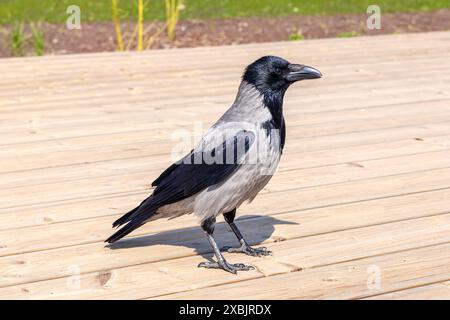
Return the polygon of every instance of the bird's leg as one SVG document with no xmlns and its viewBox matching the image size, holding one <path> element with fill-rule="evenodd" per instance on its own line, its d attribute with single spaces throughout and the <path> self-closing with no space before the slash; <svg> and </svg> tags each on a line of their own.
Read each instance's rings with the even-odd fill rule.
<svg viewBox="0 0 450 320">
<path fill-rule="evenodd" d="M 201 226 L 206 233 L 208 239 L 213 249 L 215 255 L 217 259 L 217 262 L 202 262 L 197 266 L 200 267 L 209 268 L 222 269 L 231 273 L 236 274 L 238 270 L 244 270 L 246 271 L 254 268 L 253 266 L 240 263 L 235 264 L 231 264 L 227 262 L 221 253 L 212 235 L 214 230 L 215 218 L 213 217 L 204 221 Z"/>
<path fill-rule="evenodd" d="M 245 240 L 234 222 L 235 215 L 236 213 L 236 209 L 231 211 L 223 214 L 226 222 L 227 222 L 239 241 L 241 246 L 237 248 L 229 247 L 223 247 L 222 250 L 232 253 L 244 253 L 248 255 L 255 256 L 261 256 L 272 255 L 272 252 L 265 247 L 252 248 Z"/>
</svg>

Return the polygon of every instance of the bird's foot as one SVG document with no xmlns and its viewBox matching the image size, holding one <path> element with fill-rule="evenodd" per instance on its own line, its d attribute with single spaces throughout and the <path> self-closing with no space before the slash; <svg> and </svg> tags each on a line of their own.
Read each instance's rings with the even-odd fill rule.
<svg viewBox="0 0 450 320">
<path fill-rule="evenodd" d="M 242 263 L 231 264 L 225 261 L 223 262 L 202 262 L 197 266 L 200 267 L 211 269 L 222 269 L 231 273 L 236 274 L 238 270 L 239 271 L 246 271 L 250 270 L 255 269 L 253 266 L 244 264 Z"/>
<path fill-rule="evenodd" d="M 248 245 L 244 244 L 239 247 L 235 248 L 236 247 L 229 247 L 227 246 L 222 248 L 222 251 L 225 251 L 231 253 L 243 253 L 252 256 L 258 256 L 256 257 L 272 255 L 272 252 L 267 249 L 266 247 L 262 247 L 254 248 Z"/>
</svg>

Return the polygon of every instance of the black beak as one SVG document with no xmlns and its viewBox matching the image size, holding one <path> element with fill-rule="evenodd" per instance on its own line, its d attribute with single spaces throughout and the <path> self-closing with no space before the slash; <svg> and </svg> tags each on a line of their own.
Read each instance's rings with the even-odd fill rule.
<svg viewBox="0 0 450 320">
<path fill-rule="evenodd" d="M 289 72 L 286 76 L 286 80 L 290 82 L 293 82 L 301 80 L 310 79 L 314 79 L 321 78 L 322 76 L 321 72 L 318 70 L 314 68 L 307 66 L 296 64 L 289 64 L 288 68 Z"/>
</svg>

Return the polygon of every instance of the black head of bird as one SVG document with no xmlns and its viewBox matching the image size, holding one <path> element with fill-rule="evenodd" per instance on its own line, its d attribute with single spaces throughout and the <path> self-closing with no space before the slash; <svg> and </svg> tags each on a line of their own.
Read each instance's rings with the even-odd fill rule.
<svg viewBox="0 0 450 320">
<path fill-rule="evenodd" d="M 289 86 L 298 81 L 302 80 L 322 78 L 321 72 L 315 68 L 299 64 L 293 64 L 282 58 L 274 56 L 263 56 L 246 67 L 243 76 L 243 82 L 255 87 L 261 95 L 265 106 L 269 109 L 272 115 L 272 121 L 277 129 L 283 127 L 283 103 L 284 95 Z"/>
<path fill-rule="evenodd" d="M 305 65 L 289 63 L 289 62 L 282 58 L 274 56 L 265 56 L 260 58 L 248 66 L 245 71 L 243 76 L 243 80 L 253 85 L 262 93 L 271 93 L 280 92 L 284 93 L 289 86 L 295 82 L 302 80 L 319 78 L 323 76 L 320 71 L 314 68 Z"/>
</svg>

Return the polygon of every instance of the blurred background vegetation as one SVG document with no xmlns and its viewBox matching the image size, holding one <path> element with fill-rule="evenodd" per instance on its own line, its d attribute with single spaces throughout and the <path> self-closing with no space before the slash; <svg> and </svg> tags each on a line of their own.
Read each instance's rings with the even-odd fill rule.
<svg viewBox="0 0 450 320">
<path fill-rule="evenodd" d="M 186 9 L 181 12 L 181 19 L 198 19 L 258 16 L 314 15 L 327 15 L 364 12 L 368 6 L 375 3 L 383 8 L 383 12 L 411 12 L 436 10 L 450 7 L 450 0 L 333 0 L 205 0 L 186 0 Z M 67 6 L 74 4 L 81 8 L 83 22 L 111 21 L 111 0 L 0 0 L 0 24 L 10 24 L 18 21 L 27 22 L 64 22 L 67 17 L 64 13 Z M 165 2 L 160 0 L 148 0 L 147 9 L 144 14 L 144 21 L 165 20 Z M 137 1 L 123 0 L 119 2 L 119 15 L 122 20 L 137 21 Z"/>
</svg>

